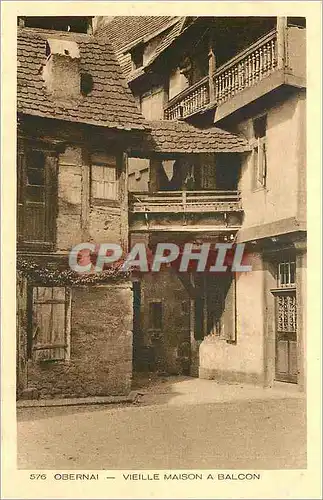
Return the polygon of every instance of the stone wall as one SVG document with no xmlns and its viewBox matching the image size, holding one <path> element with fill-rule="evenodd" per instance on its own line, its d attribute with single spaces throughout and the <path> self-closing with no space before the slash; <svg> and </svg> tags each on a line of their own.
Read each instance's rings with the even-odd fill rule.
<svg viewBox="0 0 323 500">
<path fill-rule="evenodd" d="M 70 348 L 70 360 L 50 362 L 42 362 L 28 361 L 28 389 L 36 388 L 40 398 L 51 397 L 78 397 L 128 394 L 131 388 L 132 368 L 132 316 L 133 312 L 132 291 L 130 283 L 119 285 L 110 285 L 72 288 Z"/>
<path fill-rule="evenodd" d="M 91 199 L 90 167 L 92 157 L 88 151 L 80 147 L 69 146 L 59 157 L 58 186 L 58 205 L 56 227 L 56 248 L 60 251 L 67 251 L 76 244 L 90 241 L 98 243 L 118 243 L 124 246 L 126 245 L 128 229 L 127 193 L 126 186 L 125 160 L 120 153 L 116 153 L 117 161 L 117 199 L 101 203 Z M 108 155 L 103 153 L 100 158 L 103 164 Z"/>
</svg>

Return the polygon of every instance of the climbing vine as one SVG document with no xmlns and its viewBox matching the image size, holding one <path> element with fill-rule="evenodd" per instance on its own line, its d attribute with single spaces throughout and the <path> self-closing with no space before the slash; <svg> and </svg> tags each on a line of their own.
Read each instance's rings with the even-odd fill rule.
<svg viewBox="0 0 323 500">
<path fill-rule="evenodd" d="M 85 273 L 78 273 L 67 268 L 63 269 L 55 268 L 48 265 L 49 264 L 43 266 L 33 261 L 19 258 L 17 260 L 17 270 L 20 276 L 24 277 L 31 281 L 38 282 L 44 285 L 55 286 L 68 286 L 93 285 L 117 282 L 119 282 L 130 278 L 130 272 L 121 271 L 122 262 L 118 262 L 117 264 L 106 269 L 98 273 L 93 272 Z"/>
</svg>

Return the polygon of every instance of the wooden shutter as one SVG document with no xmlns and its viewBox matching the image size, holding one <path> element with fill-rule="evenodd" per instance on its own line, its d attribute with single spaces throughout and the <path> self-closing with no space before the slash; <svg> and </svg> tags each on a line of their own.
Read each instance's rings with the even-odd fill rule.
<svg viewBox="0 0 323 500">
<path fill-rule="evenodd" d="M 70 294 L 64 287 L 34 287 L 32 295 L 32 342 L 33 358 L 35 361 L 52 360 L 61 360 L 69 357 L 69 326 L 70 304 Z"/>
<path fill-rule="evenodd" d="M 56 154 L 48 153 L 45 159 L 45 242 L 54 242 L 56 239 L 56 228 L 57 206 L 57 198 L 58 192 L 57 188 L 58 170 L 58 159 Z"/>
<path fill-rule="evenodd" d="M 23 231 L 24 225 L 24 196 L 25 174 L 25 158 L 24 154 L 20 151 L 18 151 L 17 156 L 17 237 L 18 241 L 23 241 L 24 233 L 24 229 Z"/>
</svg>

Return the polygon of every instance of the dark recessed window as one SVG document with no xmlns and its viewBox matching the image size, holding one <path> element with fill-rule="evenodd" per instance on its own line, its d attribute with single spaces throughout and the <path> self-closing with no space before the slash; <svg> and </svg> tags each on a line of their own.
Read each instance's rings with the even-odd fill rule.
<svg viewBox="0 0 323 500">
<path fill-rule="evenodd" d="M 142 45 L 140 45 L 136 47 L 131 51 L 131 60 L 132 58 L 133 69 L 136 69 L 142 66 L 143 66 L 143 60 L 144 46 Z"/>
<path fill-rule="evenodd" d="M 161 330 L 162 328 L 162 302 L 151 302 L 149 305 L 149 327 L 153 329 L 156 329 Z"/>
<path fill-rule="evenodd" d="M 84 73 L 82 74 L 81 75 L 81 81 L 80 86 L 81 84 L 81 91 L 83 95 L 87 95 L 92 91 L 93 87 L 93 80 L 92 76 L 88 73 Z"/>
<path fill-rule="evenodd" d="M 253 120 L 254 134 L 255 138 L 261 138 L 266 136 L 267 120 L 267 116 L 265 115 L 262 116 L 257 118 Z"/>
</svg>

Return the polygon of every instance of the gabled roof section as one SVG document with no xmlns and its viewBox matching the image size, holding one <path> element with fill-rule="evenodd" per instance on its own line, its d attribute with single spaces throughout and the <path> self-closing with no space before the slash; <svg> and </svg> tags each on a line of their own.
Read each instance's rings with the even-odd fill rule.
<svg viewBox="0 0 323 500">
<path fill-rule="evenodd" d="M 141 151 L 163 153 L 240 153 L 250 151 L 250 147 L 247 140 L 243 137 L 238 136 L 231 133 L 215 127 L 204 129 L 197 128 L 183 121 L 168 121 L 151 121 L 147 122 L 150 130 L 140 144 L 140 150 L 131 149 L 136 153 Z"/>
<path fill-rule="evenodd" d="M 38 116 L 125 130 L 142 130 L 146 129 L 145 122 L 125 81 L 122 72 L 111 45 L 104 40 L 89 35 L 28 28 L 18 28 L 18 37 L 17 52 L 18 66 L 17 70 L 18 78 L 17 100 L 18 112 Z M 73 100 L 67 100 L 61 101 L 53 98 L 47 91 L 42 74 L 43 67 L 46 62 L 46 42 L 48 38 L 58 39 L 63 38 L 74 41 L 78 44 L 80 55 L 80 72 L 91 75 L 93 82 L 93 86 L 90 93 Z"/>
<path fill-rule="evenodd" d="M 123 72 L 126 77 L 130 75 L 132 67 L 130 50 L 140 43 L 145 43 L 159 36 L 161 39 L 160 43 L 164 38 L 178 23 L 178 21 L 184 18 L 171 16 L 116 16 L 108 23 L 99 29 L 95 34 L 96 37 L 106 40 L 113 45 L 117 57 Z"/>
<path fill-rule="evenodd" d="M 173 27 L 171 31 L 162 39 L 160 43 L 157 47 L 154 54 L 150 60 L 148 62 L 147 66 L 149 66 L 152 62 L 158 58 L 160 54 L 170 46 L 181 34 L 186 27 L 186 26 L 188 22 L 188 18 L 186 17 L 181 17 L 178 21 Z"/>
<path fill-rule="evenodd" d="M 145 39 L 148 39 L 158 33 L 168 28 L 171 24 L 176 22 L 177 18 L 173 16 L 115 16 L 110 22 L 103 26 L 97 31 L 96 36 L 105 38 L 110 41 L 116 51 L 122 51 L 124 52 Z"/>
</svg>

